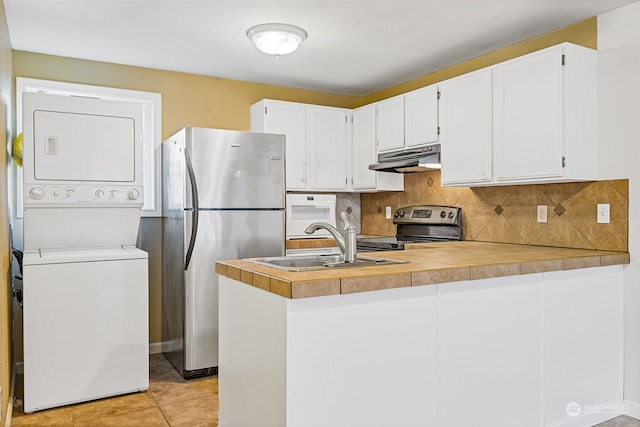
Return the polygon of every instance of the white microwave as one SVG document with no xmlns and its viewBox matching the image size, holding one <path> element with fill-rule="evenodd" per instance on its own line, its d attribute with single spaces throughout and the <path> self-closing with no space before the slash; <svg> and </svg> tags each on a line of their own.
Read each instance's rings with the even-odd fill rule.
<svg viewBox="0 0 640 427">
<path fill-rule="evenodd" d="M 320 229 L 312 234 L 305 233 L 304 230 L 311 224 L 315 222 L 325 222 L 335 227 L 336 225 L 336 195 L 314 194 L 286 194 L 286 239 L 311 238 L 324 238 L 331 237 L 330 233 L 324 229 Z"/>
</svg>

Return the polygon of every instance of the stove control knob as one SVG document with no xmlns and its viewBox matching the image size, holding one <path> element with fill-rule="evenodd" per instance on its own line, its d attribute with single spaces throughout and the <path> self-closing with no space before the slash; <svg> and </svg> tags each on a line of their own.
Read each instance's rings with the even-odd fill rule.
<svg viewBox="0 0 640 427">
<path fill-rule="evenodd" d="M 453 219 L 454 218 L 454 214 L 453 212 L 449 212 L 448 217 L 449 219 Z"/>
<path fill-rule="evenodd" d="M 440 213 L 440 217 L 443 218 L 447 217 L 446 216 L 446 212 L 445 211 L 441 211 Z"/>
<path fill-rule="evenodd" d="M 401 212 L 397 211 L 394 213 L 394 217 L 396 218 L 399 218 L 400 217 L 400 213 Z"/>
<path fill-rule="evenodd" d="M 135 189 L 128 191 L 128 199 L 131 200 L 137 200 L 139 196 L 139 192 Z"/>
<path fill-rule="evenodd" d="M 100 198 L 104 196 L 104 191 L 99 189 L 95 191 L 95 196 L 98 198 Z"/>
<path fill-rule="evenodd" d="M 405 215 L 405 212 L 404 211 L 400 211 L 400 216 L 402 219 Z"/>
<path fill-rule="evenodd" d="M 45 194 L 43 189 L 38 187 L 35 187 L 31 189 L 29 193 L 30 197 L 35 200 L 39 200 L 43 198 Z"/>
</svg>

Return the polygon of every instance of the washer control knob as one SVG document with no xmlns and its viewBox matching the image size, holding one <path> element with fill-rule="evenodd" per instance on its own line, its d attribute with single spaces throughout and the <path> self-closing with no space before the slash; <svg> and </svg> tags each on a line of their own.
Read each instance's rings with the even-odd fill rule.
<svg viewBox="0 0 640 427">
<path fill-rule="evenodd" d="M 95 191 L 95 195 L 98 199 L 99 198 L 103 197 L 105 193 L 104 192 L 103 190 L 99 189 Z"/>
<path fill-rule="evenodd" d="M 33 187 L 29 192 L 30 197 L 35 200 L 39 200 L 43 198 L 45 194 L 43 189 L 38 187 Z"/>
<path fill-rule="evenodd" d="M 53 194 L 56 198 L 57 197 L 60 195 L 59 191 L 54 191 Z"/>
<path fill-rule="evenodd" d="M 68 198 L 72 196 L 75 191 L 74 189 L 67 189 L 66 192 L 66 197 Z"/>
<path fill-rule="evenodd" d="M 111 198 L 115 198 L 117 194 L 117 190 L 111 190 L 110 193 Z"/>
<path fill-rule="evenodd" d="M 135 189 L 128 191 L 128 199 L 131 200 L 137 200 L 139 196 L 139 192 Z"/>
</svg>

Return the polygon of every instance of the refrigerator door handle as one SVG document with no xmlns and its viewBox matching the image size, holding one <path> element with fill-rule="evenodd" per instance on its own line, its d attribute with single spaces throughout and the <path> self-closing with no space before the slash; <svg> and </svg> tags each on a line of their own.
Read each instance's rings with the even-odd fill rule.
<svg viewBox="0 0 640 427">
<path fill-rule="evenodd" d="M 187 149 L 185 147 L 184 151 L 187 170 L 191 186 L 193 207 L 191 211 L 192 215 L 192 226 L 190 239 L 186 255 L 184 270 L 187 270 L 191 260 L 198 230 L 199 212 L 198 192 L 195 175 L 190 157 Z"/>
</svg>

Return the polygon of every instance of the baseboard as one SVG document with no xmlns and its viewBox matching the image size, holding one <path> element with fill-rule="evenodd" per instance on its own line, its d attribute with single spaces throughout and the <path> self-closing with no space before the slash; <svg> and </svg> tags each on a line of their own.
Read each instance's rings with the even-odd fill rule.
<svg viewBox="0 0 640 427">
<path fill-rule="evenodd" d="M 627 415 L 633 418 L 640 420 L 640 403 L 636 402 L 629 401 L 625 401 L 626 408 L 625 415 Z"/>
<path fill-rule="evenodd" d="M 15 400 L 15 387 L 17 372 L 16 364 L 14 364 L 14 368 L 12 370 L 12 377 L 11 381 L 9 398 L 8 403 L 6 410 L 5 427 L 11 427 L 12 414 L 13 410 L 13 404 Z"/>
<path fill-rule="evenodd" d="M 615 403 L 600 405 L 579 405 L 578 412 L 573 414 L 546 424 L 547 427 L 578 427 L 593 426 L 617 417 L 621 415 L 625 415 L 628 408 L 627 402 L 619 402 Z"/>
<path fill-rule="evenodd" d="M 149 346 L 149 353 L 150 355 L 163 353 L 163 346 L 165 346 L 165 342 L 156 342 L 154 343 L 150 343 Z"/>
</svg>

